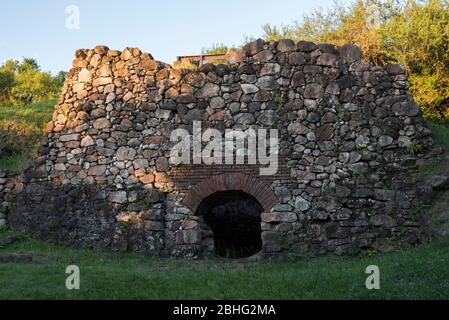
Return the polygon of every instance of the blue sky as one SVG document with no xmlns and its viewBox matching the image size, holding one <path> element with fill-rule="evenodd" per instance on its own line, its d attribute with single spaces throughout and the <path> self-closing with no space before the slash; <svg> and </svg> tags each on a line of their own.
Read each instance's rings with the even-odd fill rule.
<svg viewBox="0 0 449 320">
<path fill-rule="evenodd" d="M 261 25 L 268 23 L 279 25 L 290 23 L 301 18 L 304 13 L 310 12 L 315 8 L 326 8 L 332 5 L 333 0 L 316 0 L 312 1 L 294 0 L 192 0 L 188 1 L 176 0 L 153 1 L 149 0 L 72 0 L 15 0 L 2 3 L 0 13 L 0 62 L 10 58 L 32 57 L 37 59 L 43 70 L 56 73 L 60 70 L 69 70 L 75 51 L 79 48 L 92 48 L 98 44 L 103 44 L 113 49 L 121 50 L 127 46 L 138 47 L 143 51 L 149 52 L 158 60 L 170 63 L 174 61 L 177 55 L 200 53 L 202 48 L 218 42 L 228 45 L 238 45 L 242 43 L 245 35 L 258 37 L 262 35 Z M 66 7 L 74 4 L 80 9 L 80 30 L 70 30 L 66 28 Z"/>
</svg>

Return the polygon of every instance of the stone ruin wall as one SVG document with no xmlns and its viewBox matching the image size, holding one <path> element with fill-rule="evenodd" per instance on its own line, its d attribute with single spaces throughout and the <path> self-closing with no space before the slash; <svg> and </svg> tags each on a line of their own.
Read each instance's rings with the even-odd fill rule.
<svg viewBox="0 0 449 320">
<path fill-rule="evenodd" d="M 218 191 L 241 190 L 255 197 L 265 209 L 261 217 L 263 253 L 268 256 L 289 252 L 296 254 L 353 254 L 365 249 L 380 247 L 384 241 L 417 243 L 420 237 L 420 226 L 413 216 L 413 204 L 416 196 L 408 170 L 417 158 L 409 153 L 410 147 L 431 144 L 430 131 L 424 127 L 420 109 L 410 96 L 407 79 L 401 65 L 374 66 L 362 60 L 360 49 L 350 44 L 339 48 L 332 45 L 284 40 L 268 43 L 258 40 L 233 53 L 231 65 L 205 65 L 199 70 L 177 70 L 132 47 L 119 52 L 100 45 L 92 50 L 78 50 L 48 130 L 37 157 L 28 162 L 20 179 L 23 187 L 17 198 L 17 209 L 8 216 L 13 227 L 30 229 L 37 237 L 80 247 L 104 248 L 119 251 L 129 250 L 157 255 L 190 256 L 212 253 L 213 238 L 203 218 L 194 213 L 204 197 Z M 184 128 L 191 131 L 194 120 L 201 121 L 203 128 L 229 129 L 267 128 L 278 129 L 280 138 L 279 171 L 276 176 L 258 176 L 259 165 L 189 165 L 173 166 L 168 162 L 172 143 L 168 140 L 173 129 Z"/>
</svg>

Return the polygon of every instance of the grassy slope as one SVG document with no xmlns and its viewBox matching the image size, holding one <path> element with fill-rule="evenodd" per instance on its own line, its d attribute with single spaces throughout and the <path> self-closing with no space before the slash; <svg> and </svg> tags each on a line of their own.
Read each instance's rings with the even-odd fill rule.
<svg viewBox="0 0 449 320">
<path fill-rule="evenodd" d="M 20 165 L 32 152 L 38 145 L 40 140 L 44 133 L 44 128 L 47 122 L 49 121 L 54 110 L 55 100 L 44 102 L 23 107 L 13 106 L 0 106 L 0 170 L 16 171 Z"/>
<path fill-rule="evenodd" d="M 434 142 L 435 145 L 441 147 L 449 152 L 449 124 L 444 125 L 440 124 L 433 123 L 429 123 L 429 127 L 431 128 Z M 446 159 L 436 159 L 429 162 L 420 168 L 420 174 L 425 176 L 428 175 L 449 175 L 449 165 Z"/>
<path fill-rule="evenodd" d="M 428 217 L 430 230 L 433 230 L 434 236 L 441 237 L 449 237 L 449 190 L 436 194 L 430 206 L 423 208 L 423 213 Z M 449 175 L 449 163 L 447 157 L 443 156 L 429 161 L 420 167 L 418 175 L 422 177 L 436 175 Z M 443 125 L 441 124 L 429 123 L 432 133 L 435 145 L 444 148 L 449 154 L 449 124 Z"/>
<path fill-rule="evenodd" d="M 94 252 L 89 250 L 77 251 L 58 246 L 30 240 L 24 240 L 0 251 L 0 256 L 12 253 L 26 253 L 34 255 L 34 262 L 28 264 L 0 263 L 0 299 L 204 299 L 420 299 L 446 299 L 449 295 L 449 241 L 438 242 L 401 252 L 380 256 L 346 258 L 330 257 L 307 259 L 293 259 L 275 262 L 242 263 L 213 260 L 200 261 L 163 259 L 140 257 L 132 254 L 120 255 Z M 81 291 L 69 291 L 65 289 L 66 267 L 72 264 L 79 265 L 81 272 Z M 381 290 L 371 292 L 365 288 L 366 267 L 373 264 L 379 266 L 381 273 Z M 1 231 L 0 240 L 11 232 Z"/>
</svg>

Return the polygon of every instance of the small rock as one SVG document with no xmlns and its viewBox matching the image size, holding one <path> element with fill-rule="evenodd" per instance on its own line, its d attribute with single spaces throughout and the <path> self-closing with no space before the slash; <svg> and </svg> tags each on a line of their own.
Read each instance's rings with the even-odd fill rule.
<svg viewBox="0 0 449 320">
<path fill-rule="evenodd" d="M 265 76 L 258 79 L 257 84 L 262 90 L 271 91 L 275 90 L 279 88 L 279 85 L 275 78 L 271 76 Z"/>
<path fill-rule="evenodd" d="M 317 84 L 310 84 L 306 86 L 304 93 L 304 98 L 309 99 L 316 99 L 320 98 L 323 91 L 323 89 L 321 85 Z"/>
<path fill-rule="evenodd" d="M 298 196 L 295 200 L 295 208 L 300 211 L 303 212 L 307 211 L 310 207 L 310 203 L 302 197 Z"/>
<path fill-rule="evenodd" d="M 252 84 L 242 84 L 241 86 L 242 90 L 245 94 L 249 94 L 256 93 L 260 90 L 259 89 L 256 85 Z"/>
<path fill-rule="evenodd" d="M 116 192 L 111 192 L 109 197 L 110 201 L 114 203 L 123 204 L 127 202 L 127 193 L 124 191 L 118 191 Z"/>
<path fill-rule="evenodd" d="M 81 147 L 88 147 L 94 145 L 94 142 L 91 136 L 88 136 L 84 137 L 81 141 Z"/>
<path fill-rule="evenodd" d="M 434 190 L 442 191 L 447 190 L 449 189 L 449 176 L 432 176 L 430 179 L 430 184 Z"/>
<path fill-rule="evenodd" d="M 362 55 L 362 52 L 360 48 L 355 45 L 351 44 L 347 44 L 343 46 L 342 46 L 340 50 L 340 53 L 342 57 L 347 63 L 351 64 L 356 61 L 361 59 Z"/>
<path fill-rule="evenodd" d="M 239 113 L 241 114 L 237 114 L 234 118 L 235 122 L 242 125 L 248 125 L 253 124 L 255 123 L 255 119 L 253 114 L 249 113 Z"/>
<path fill-rule="evenodd" d="M 106 118 L 100 118 L 96 120 L 95 121 L 93 125 L 94 128 L 99 130 L 110 127 L 110 121 Z"/>
<path fill-rule="evenodd" d="M 294 51 L 296 50 L 296 46 L 294 42 L 292 40 L 288 39 L 283 39 L 278 41 L 277 50 L 281 52 L 287 52 Z"/>
<path fill-rule="evenodd" d="M 378 141 L 378 145 L 381 147 L 385 147 L 391 145 L 393 143 L 394 139 L 392 137 L 383 135 L 385 136 L 383 136 L 379 137 Z"/>
</svg>

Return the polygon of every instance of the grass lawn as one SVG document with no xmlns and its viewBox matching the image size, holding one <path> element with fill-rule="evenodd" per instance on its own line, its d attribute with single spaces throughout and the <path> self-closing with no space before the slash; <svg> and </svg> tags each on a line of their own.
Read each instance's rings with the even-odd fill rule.
<svg viewBox="0 0 449 320">
<path fill-rule="evenodd" d="M 44 102 L 21 107 L 19 106 L 0 106 L 0 170 L 16 171 L 20 165 L 33 151 L 39 144 L 40 140 L 44 134 L 44 130 L 45 126 L 50 119 L 54 111 L 55 99 Z"/>
<path fill-rule="evenodd" d="M 382 256 L 346 257 L 297 258 L 274 262 L 238 262 L 219 260 L 183 260 L 143 257 L 132 254 L 123 254 L 101 253 L 88 250 L 78 251 L 25 238 L 25 239 L 4 249 L 0 249 L 0 256 L 16 253 L 32 254 L 34 262 L 26 263 L 0 263 L 0 299 L 449 299 L 449 240 L 432 243 L 404 251 L 387 254 Z M 69 291 L 65 288 L 66 266 L 74 264 L 79 266 L 81 275 L 81 289 L 77 291 Z M 368 265 L 377 265 L 380 269 L 380 290 L 368 291 L 365 286 L 366 275 L 365 270 Z M 4 230 L 0 234 L 0 239 L 4 239 L 13 232 Z"/>
</svg>

